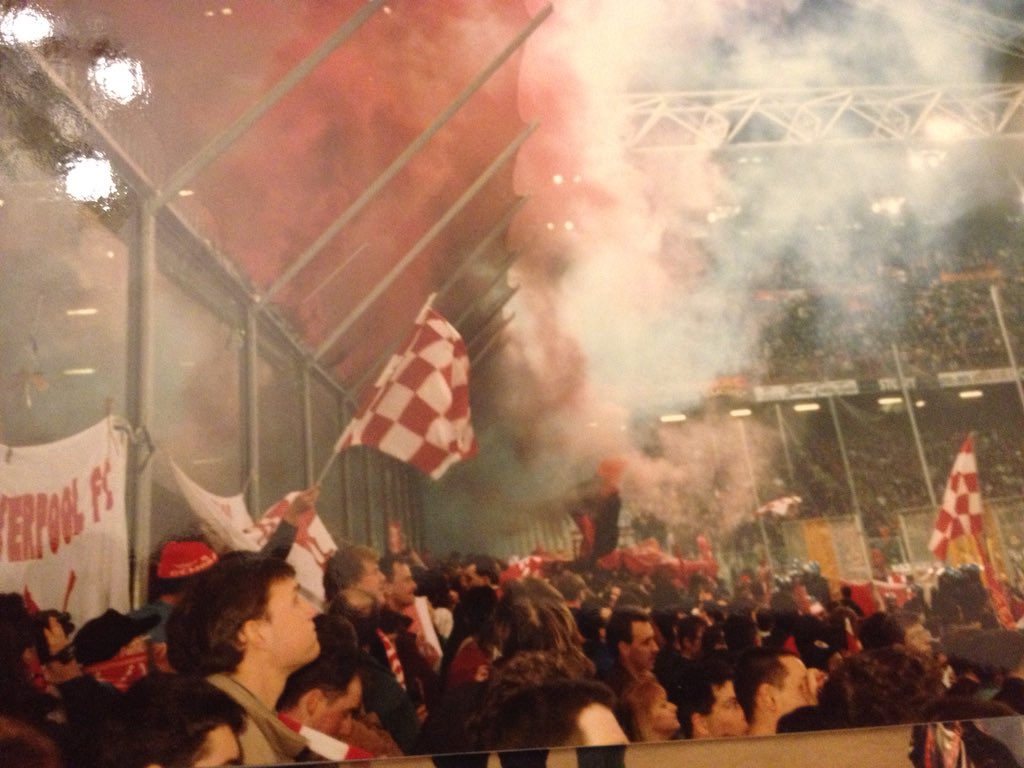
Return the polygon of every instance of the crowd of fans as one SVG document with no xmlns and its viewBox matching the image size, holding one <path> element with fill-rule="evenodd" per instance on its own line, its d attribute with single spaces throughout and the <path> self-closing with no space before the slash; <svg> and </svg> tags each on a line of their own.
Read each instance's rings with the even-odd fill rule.
<svg viewBox="0 0 1024 768">
<path fill-rule="evenodd" d="M 1000 286 L 1002 311 L 1014 349 L 1021 350 L 1020 320 L 1024 317 L 1024 272 L 988 264 L 972 272 L 949 273 L 923 281 L 908 281 L 905 277 L 856 282 L 839 291 L 815 289 L 760 291 L 755 305 L 755 326 L 760 332 L 756 359 L 747 374 L 759 383 L 780 384 L 839 379 L 869 379 L 897 375 L 890 345 L 897 344 L 906 376 L 935 375 L 940 372 L 1008 367 L 1008 357 L 989 287 L 994 282 Z"/>
<path fill-rule="evenodd" d="M 363 545 L 347 545 L 328 559 L 322 611 L 305 599 L 280 547 L 218 555 L 201 540 L 167 543 L 158 554 L 152 603 L 128 615 L 111 610 L 75 629 L 76 618 L 53 611 L 30 613 L 19 594 L 0 596 L 0 764 L 116 768 L 278 763 L 431 754 L 438 766 L 483 766 L 492 750 L 523 750 L 516 762 L 542 767 L 551 746 L 597 747 L 613 762 L 628 742 L 737 737 L 816 729 L 917 723 L 914 764 L 925 765 L 965 747 L 978 765 L 1014 766 L 1024 744 L 1002 742 L 965 721 L 1024 712 L 1024 634 L 999 628 L 976 568 L 945 573 L 929 596 L 912 588 L 900 606 L 894 598 L 875 600 L 829 582 L 812 568 L 779 580 L 764 570 L 739 574 L 732 585 L 699 573 L 682 582 L 678 571 L 613 572 L 594 562 L 551 560 L 526 578 L 485 554 L 426 563 L 414 551 L 381 554 Z M 961 720 L 960 740 L 935 739 Z M 286 520 L 278 545 L 296 529 Z"/>
</svg>

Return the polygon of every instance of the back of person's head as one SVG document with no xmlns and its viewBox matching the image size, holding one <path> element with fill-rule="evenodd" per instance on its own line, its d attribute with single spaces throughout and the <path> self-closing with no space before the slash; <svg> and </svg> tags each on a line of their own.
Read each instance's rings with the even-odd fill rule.
<svg viewBox="0 0 1024 768">
<path fill-rule="evenodd" d="M 494 630 L 499 641 L 501 654 L 506 657 L 527 651 L 544 651 L 555 654 L 568 660 L 578 667 L 578 676 L 587 676 L 593 674 L 593 666 L 582 650 L 582 640 L 571 613 L 561 595 L 546 582 L 533 578 L 527 578 L 508 584 L 495 609 Z"/>
<path fill-rule="evenodd" d="M 619 652 L 618 645 L 621 642 L 630 645 L 633 641 L 633 623 L 650 623 L 650 617 L 643 609 L 634 605 L 623 605 L 613 610 L 606 627 L 606 641 L 608 646 L 617 658 Z"/>
<path fill-rule="evenodd" d="M 796 656 L 789 651 L 760 647 L 755 647 L 747 650 L 740 655 L 735 668 L 734 678 L 734 688 L 737 699 L 748 721 L 753 721 L 757 693 L 762 684 L 766 683 L 778 688 L 782 688 L 788 671 L 780 659 L 785 655 Z"/>
<path fill-rule="evenodd" d="M 554 577 L 551 581 L 552 584 L 567 602 L 572 602 L 581 600 L 586 589 L 586 583 L 581 576 L 575 573 L 565 571 Z"/>
<path fill-rule="evenodd" d="M 195 576 L 174 609 L 167 626 L 168 658 L 174 669 L 184 674 L 208 675 L 213 673 L 234 671 L 245 656 L 238 636 L 246 622 L 260 618 L 265 614 L 271 586 L 278 581 L 294 577 L 294 568 L 282 560 L 250 552 L 233 552 L 224 556 L 212 567 Z"/>
<path fill-rule="evenodd" d="M 357 638 L 358 644 L 364 647 L 374 643 L 380 624 L 381 609 L 373 596 L 357 588 L 348 588 L 336 594 L 327 607 L 327 614 L 346 620 L 354 629 Z"/>
<path fill-rule="evenodd" d="M 498 595 L 493 588 L 486 586 L 477 586 L 469 589 L 463 593 L 453 613 L 455 628 L 452 633 L 457 632 L 461 635 L 461 639 L 472 636 L 477 636 L 490 626 L 498 601 Z"/>
<path fill-rule="evenodd" d="M 903 627 L 892 613 L 881 611 L 873 614 L 862 621 L 860 626 L 859 635 L 860 642 L 865 650 L 870 650 L 900 644 L 905 641 L 905 631 Z"/>
<path fill-rule="evenodd" d="M 100 742 L 99 768 L 144 768 L 155 765 L 165 768 L 187 767 L 209 756 L 207 736 L 220 726 L 227 726 L 236 738 L 243 730 L 245 713 L 241 706 L 226 694 L 201 678 L 153 672 L 137 681 L 120 700 L 116 710 L 97 737 Z"/>
<path fill-rule="evenodd" d="M 354 585 L 362 578 L 366 563 L 376 563 L 379 558 L 377 551 L 368 546 L 360 545 L 351 545 L 340 548 L 326 562 L 323 578 L 323 584 L 326 602 L 331 602 L 338 593 Z"/>
<path fill-rule="evenodd" d="M 416 595 L 425 596 L 434 608 L 445 608 L 452 609 L 454 605 L 451 593 L 452 588 L 443 570 L 437 566 L 419 571 L 413 571 L 417 586 Z"/>
<path fill-rule="evenodd" d="M 602 745 L 627 742 L 616 726 L 612 709 L 614 697 L 608 687 L 594 680 L 560 679 L 522 690 L 507 699 L 501 713 L 487 732 L 485 748 L 499 750 L 536 749 L 553 747 Z M 608 714 L 602 732 L 595 737 L 591 729 L 580 721 L 584 712 L 597 706 Z"/>
<path fill-rule="evenodd" d="M 697 643 L 702 637 L 708 626 L 706 621 L 701 617 L 690 614 L 688 614 L 679 618 L 676 624 L 676 635 L 681 645 L 685 640 L 691 643 Z"/>
<path fill-rule="evenodd" d="M 651 613 L 650 618 L 662 640 L 662 645 L 673 645 L 677 642 L 676 626 L 678 615 L 675 610 L 664 610 L 654 609 Z"/>
<path fill-rule="evenodd" d="M 394 578 L 394 568 L 396 564 L 409 565 L 411 569 L 411 561 L 409 557 L 403 554 L 398 554 L 387 551 L 379 560 L 379 566 L 381 571 L 385 576 L 388 582 L 393 582 Z"/>
<path fill-rule="evenodd" d="M 861 652 L 845 658 L 830 674 L 819 695 L 819 704 L 834 720 L 848 727 L 861 727 L 891 725 L 919 722 L 924 719 L 926 708 L 944 693 L 941 670 L 931 658 L 900 646 L 887 646 Z"/>
<path fill-rule="evenodd" d="M 757 624 L 751 616 L 746 614 L 733 614 L 727 617 L 723 625 L 723 636 L 728 650 L 734 654 L 742 652 L 758 645 L 758 633 Z"/>
<path fill-rule="evenodd" d="M 844 584 L 840 586 L 840 595 L 842 599 L 847 600 L 852 599 L 852 587 Z"/>
</svg>

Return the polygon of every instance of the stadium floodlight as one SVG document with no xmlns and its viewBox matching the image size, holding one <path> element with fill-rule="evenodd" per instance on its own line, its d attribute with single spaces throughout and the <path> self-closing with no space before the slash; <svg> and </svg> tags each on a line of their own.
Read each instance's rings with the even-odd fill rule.
<svg viewBox="0 0 1024 768">
<path fill-rule="evenodd" d="M 958 393 L 961 399 L 975 399 L 983 397 L 984 395 L 983 391 L 979 390 L 963 390 Z"/>
<path fill-rule="evenodd" d="M 94 88 L 107 99 L 121 105 L 127 105 L 148 93 L 148 87 L 141 63 L 128 57 L 118 56 L 99 56 L 89 70 L 90 80 Z"/>
<path fill-rule="evenodd" d="M 793 410 L 797 412 L 810 412 L 819 411 L 821 407 L 819 403 L 798 403 L 793 406 Z"/>
<path fill-rule="evenodd" d="M 752 415 L 752 410 L 745 408 L 740 409 L 735 409 L 730 411 L 730 416 L 735 417 L 748 417 Z"/>
<path fill-rule="evenodd" d="M 0 40 L 8 44 L 37 45 L 52 37 L 54 29 L 53 22 L 45 13 L 31 6 L 6 10 L 0 17 Z"/>
<path fill-rule="evenodd" d="M 687 418 L 685 414 L 679 413 L 674 414 L 666 414 L 661 416 L 659 420 L 663 423 L 678 423 L 686 421 Z"/>
</svg>

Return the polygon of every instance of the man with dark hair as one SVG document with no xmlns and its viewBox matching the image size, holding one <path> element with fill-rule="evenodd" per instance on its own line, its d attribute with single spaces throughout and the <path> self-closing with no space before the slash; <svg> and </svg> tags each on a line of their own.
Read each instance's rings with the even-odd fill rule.
<svg viewBox="0 0 1024 768">
<path fill-rule="evenodd" d="M 781 717 L 797 708 L 816 704 L 816 694 L 812 694 L 806 666 L 797 655 L 787 650 L 756 647 L 748 650 L 741 655 L 736 668 L 734 679 L 735 694 L 749 723 L 749 735 L 768 735 L 776 733 L 778 721 Z"/>
<path fill-rule="evenodd" d="M 416 581 L 413 577 L 409 559 L 405 556 L 388 553 L 380 561 L 380 568 L 386 580 L 384 589 L 385 601 L 381 611 L 381 629 L 387 634 L 401 665 L 406 683 L 406 688 L 417 707 L 431 707 L 440 696 L 441 683 L 437 670 L 440 665 L 440 652 L 429 643 L 415 608 Z"/>
<path fill-rule="evenodd" d="M 487 586 L 496 587 L 500 580 L 500 569 L 494 558 L 488 555 L 472 554 L 467 556 L 461 567 L 459 577 L 459 584 L 462 592 L 476 586 Z"/>
<path fill-rule="evenodd" d="M 187 589 L 168 622 L 168 656 L 173 667 L 183 674 L 204 675 L 245 709 L 247 726 L 241 738 L 245 764 L 263 764 L 293 761 L 306 747 L 306 741 L 279 721 L 274 708 L 289 675 L 317 657 L 319 645 L 313 621 L 315 609 L 299 595 L 294 569 L 282 560 L 246 552 L 232 552 L 197 577 Z"/>
<path fill-rule="evenodd" d="M 630 606 L 624 606 L 613 611 L 606 628 L 606 642 L 615 657 L 615 663 L 605 682 L 611 687 L 616 696 L 620 695 L 627 685 L 652 672 L 658 650 L 654 625 L 646 612 L 641 609 Z"/>
<path fill-rule="evenodd" d="M 686 738 L 700 739 L 742 736 L 747 733 L 747 722 L 734 690 L 732 667 L 720 660 L 713 659 L 697 663 L 685 681 L 680 699 L 683 703 L 678 713 L 682 730 Z"/>
<path fill-rule="evenodd" d="M 99 768 L 165 768 L 237 765 L 241 760 L 239 734 L 244 727 L 245 711 L 229 696 L 202 679 L 163 673 L 154 673 L 136 682 L 124 696 L 100 739 L 103 745 Z"/>
<path fill-rule="evenodd" d="M 354 627 L 340 616 L 322 615 L 314 618 L 321 649 L 320 655 L 313 661 L 291 674 L 277 703 L 280 718 L 307 739 L 312 750 L 323 757 L 335 760 L 354 759 L 373 755 L 347 743 L 353 729 L 353 716 L 359 712 L 362 699 L 362 685 L 358 672 L 359 649 Z"/>
</svg>

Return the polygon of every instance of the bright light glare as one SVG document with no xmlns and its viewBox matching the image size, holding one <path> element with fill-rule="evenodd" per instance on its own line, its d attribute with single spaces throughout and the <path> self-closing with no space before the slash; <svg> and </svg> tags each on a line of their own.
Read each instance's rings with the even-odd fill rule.
<svg viewBox="0 0 1024 768">
<path fill-rule="evenodd" d="M 967 132 L 966 126 L 961 122 L 955 118 L 943 116 L 930 118 L 925 125 L 925 134 L 931 139 L 938 141 L 952 141 L 966 136 Z"/>
<path fill-rule="evenodd" d="M 116 191 L 116 186 L 111 165 L 107 159 L 101 156 L 82 156 L 68 163 L 65 179 L 65 191 L 72 198 L 81 201 L 93 201 L 112 196 Z"/>
<path fill-rule="evenodd" d="M 96 315 L 98 313 L 98 309 L 89 307 L 90 308 L 84 308 L 70 309 L 66 310 L 66 315 L 69 317 L 80 317 Z"/>
<path fill-rule="evenodd" d="M 920 171 L 931 168 L 937 168 L 946 158 L 947 152 L 943 150 L 933 150 L 929 150 L 911 151 L 908 156 L 908 163 L 913 170 Z"/>
<path fill-rule="evenodd" d="M 871 208 L 872 212 L 876 214 L 884 214 L 894 218 L 901 214 L 905 201 L 905 197 L 899 197 L 891 196 L 881 198 L 873 202 Z"/>
<path fill-rule="evenodd" d="M 793 406 L 793 410 L 797 412 L 812 412 L 820 410 L 821 406 L 817 403 L 798 403 Z"/>
<path fill-rule="evenodd" d="M 17 43 L 27 45 L 35 45 L 49 38 L 53 32 L 53 24 L 42 12 L 30 7 L 7 11 L 0 20 L 0 39 L 9 43 Z"/>
<path fill-rule="evenodd" d="M 684 422 L 687 418 L 685 414 L 667 414 L 660 417 L 660 421 L 663 423 L 677 423 Z"/>
<path fill-rule="evenodd" d="M 959 397 L 962 399 L 975 399 L 983 397 L 984 393 L 980 390 L 966 390 L 959 392 Z"/>
<path fill-rule="evenodd" d="M 90 70 L 90 79 L 96 89 L 108 99 L 122 105 L 127 105 L 146 93 L 147 85 L 140 62 L 126 57 L 110 57 L 102 56 L 96 60 Z"/>
<path fill-rule="evenodd" d="M 62 373 L 66 376 L 86 376 L 95 374 L 95 368 L 72 368 L 70 369 L 65 369 Z"/>
<path fill-rule="evenodd" d="M 903 401 L 901 397 L 882 397 L 877 400 L 878 404 L 883 406 L 896 405 L 901 404 Z"/>
<path fill-rule="evenodd" d="M 752 411 L 749 409 L 736 409 L 730 411 L 730 416 L 735 417 L 747 417 L 752 415 Z"/>
<path fill-rule="evenodd" d="M 565 178 L 560 174 L 555 174 L 552 179 L 554 184 L 559 185 L 563 184 Z"/>
</svg>

